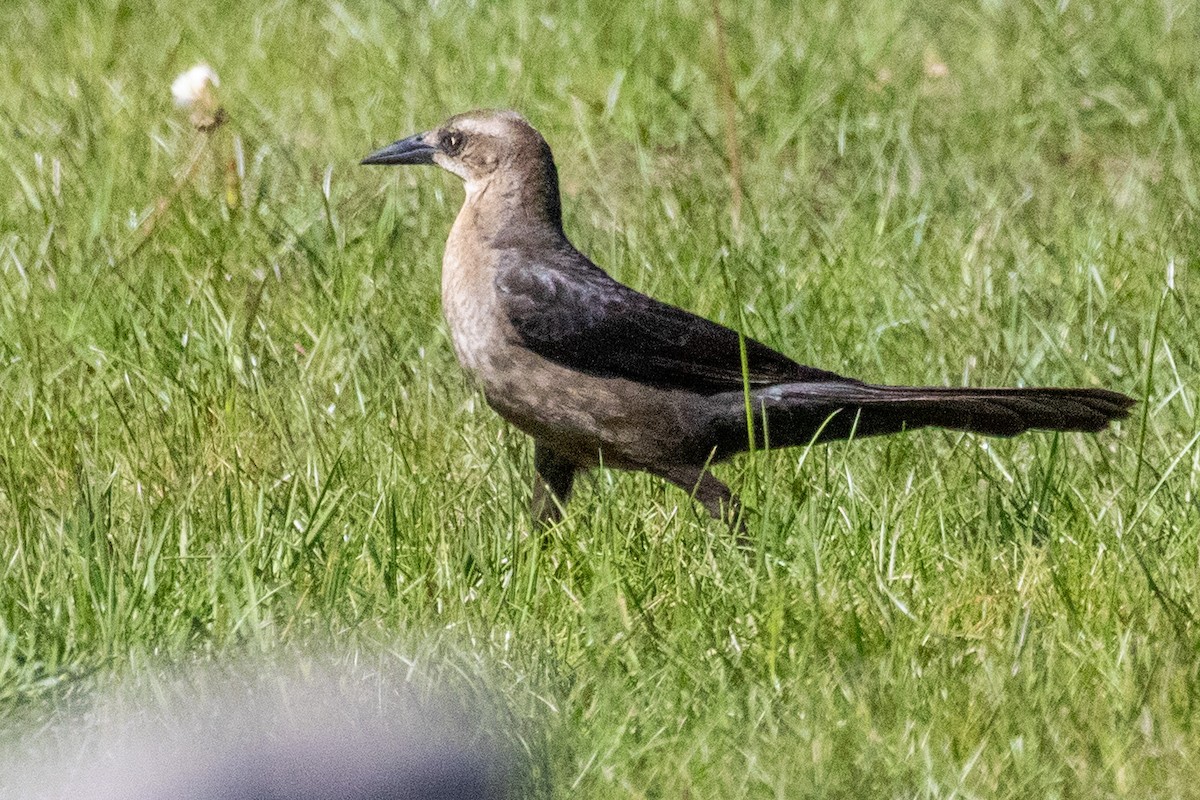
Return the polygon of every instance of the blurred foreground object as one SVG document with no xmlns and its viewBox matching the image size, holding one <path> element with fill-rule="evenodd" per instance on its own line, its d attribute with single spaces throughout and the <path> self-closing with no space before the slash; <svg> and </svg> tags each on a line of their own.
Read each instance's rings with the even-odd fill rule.
<svg viewBox="0 0 1200 800">
<path fill-rule="evenodd" d="M 383 800 L 387 798 L 436 798 L 440 800 L 507 797 L 510 773 L 484 730 L 486 713 L 469 722 L 458 720 L 442 706 L 417 699 L 415 691 L 400 683 L 397 690 L 383 674 L 354 678 L 331 672 L 319 676 L 248 671 L 194 676 L 162 686 L 139 687 L 136 696 L 105 699 L 86 714 L 39 736 L 51 740 L 23 764 L 5 764 L 0 779 L 0 796 L 47 800 L 54 798 L 87 798 L 91 800 L 246 800 L 285 798 L 292 800 Z"/>
</svg>

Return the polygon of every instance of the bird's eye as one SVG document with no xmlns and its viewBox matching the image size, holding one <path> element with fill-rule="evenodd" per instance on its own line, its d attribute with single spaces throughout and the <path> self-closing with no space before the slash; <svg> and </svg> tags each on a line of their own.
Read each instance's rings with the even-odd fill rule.
<svg viewBox="0 0 1200 800">
<path fill-rule="evenodd" d="M 455 131 L 451 131 L 443 136 L 440 143 L 442 151 L 451 156 L 457 155 L 462 149 L 465 142 L 465 137 L 461 132 Z"/>
</svg>

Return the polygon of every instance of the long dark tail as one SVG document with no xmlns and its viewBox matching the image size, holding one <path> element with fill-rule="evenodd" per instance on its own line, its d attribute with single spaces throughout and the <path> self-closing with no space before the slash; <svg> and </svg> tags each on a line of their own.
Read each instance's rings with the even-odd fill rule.
<svg viewBox="0 0 1200 800">
<path fill-rule="evenodd" d="M 778 447 L 885 434 L 925 427 L 938 427 L 1008 437 L 1033 429 L 1096 432 L 1127 416 L 1135 401 L 1122 393 L 1103 389 L 1077 388 L 962 388 L 881 386 L 849 381 L 843 382 L 785 384 L 754 392 L 752 398 L 765 413 L 763 421 L 769 446 Z"/>
</svg>

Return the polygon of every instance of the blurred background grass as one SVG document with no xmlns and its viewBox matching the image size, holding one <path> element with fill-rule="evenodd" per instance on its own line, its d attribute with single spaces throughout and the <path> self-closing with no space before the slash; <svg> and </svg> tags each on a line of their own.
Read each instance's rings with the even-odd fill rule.
<svg viewBox="0 0 1200 800">
<path fill-rule="evenodd" d="M 226 659 L 320 642 L 348 660 L 400 652 L 418 686 L 486 687 L 513 723 L 509 734 L 556 792 L 603 796 L 1197 797 L 1200 564 L 1196 395 L 1200 14 L 1188 3 L 741 3 L 724 7 L 745 199 L 734 224 L 711 3 L 188 3 L 98 1 L 87 3 L 8 2 L 0 15 L 0 482 L 0 699 L 13 743 L 115 679 L 148 680 L 173 661 Z M 1032 435 L 1009 443 L 938 433 L 750 457 L 721 469 L 753 507 L 760 554 L 748 560 L 677 491 L 641 476 L 601 472 L 585 484 L 548 550 L 527 535 L 529 449 L 460 378 L 438 309 L 439 256 L 462 193 L 456 179 L 435 170 L 358 168 L 362 154 L 462 110 L 489 106 L 518 108 L 547 136 L 559 160 L 569 235 L 623 282 L 742 329 L 803 361 L 879 382 L 1106 385 L 1143 399 L 1132 419 L 1100 437 Z M 199 60 L 216 68 L 229 121 L 207 144 L 171 104 L 170 80 Z M 234 203 L 226 198 L 227 159 L 238 177 Z"/>
</svg>

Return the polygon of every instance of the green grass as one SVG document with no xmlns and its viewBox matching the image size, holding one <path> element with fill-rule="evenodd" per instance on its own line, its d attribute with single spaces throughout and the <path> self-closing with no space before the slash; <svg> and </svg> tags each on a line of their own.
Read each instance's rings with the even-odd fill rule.
<svg viewBox="0 0 1200 800">
<path fill-rule="evenodd" d="M 747 196 L 740 227 L 732 224 L 710 4 L 273 2 L 268 5 L 99 0 L 90 4 L 10 2 L 0 12 L 0 687 L 5 742 L 23 741 L 117 680 L 152 684 L 170 665 L 323 647 L 348 664 L 390 658 L 415 686 L 503 708 L 501 739 L 516 747 L 557 795 L 629 797 L 1197 797 L 1200 766 L 1200 323 L 1200 82 L 1200 10 L 1187 3 L 736 3 L 726 7 Z M 748 559 L 678 491 L 648 477 L 601 471 L 585 482 L 545 551 L 527 529 L 529 442 L 502 423 L 460 377 L 438 308 L 440 250 L 462 195 L 457 179 L 433 169 L 361 169 L 356 160 L 379 145 L 478 106 L 517 107 L 547 135 L 559 162 L 569 235 L 621 281 L 731 325 L 812 364 L 883 383 L 1103 385 L 1140 398 L 1133 416 L 1110 433 L 989 440 L 940 432 L 749 456 L 719 469 L 751 506 L 758 552 Z M 201 138 L 170 105 L 171 78 L 200 59 L 216 67 L 230 120 L 182 181 Z M 241 202 L 226 204 L 221 161 L 235 153 Z"/>
</svg>

